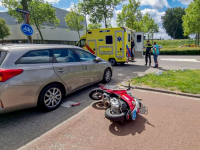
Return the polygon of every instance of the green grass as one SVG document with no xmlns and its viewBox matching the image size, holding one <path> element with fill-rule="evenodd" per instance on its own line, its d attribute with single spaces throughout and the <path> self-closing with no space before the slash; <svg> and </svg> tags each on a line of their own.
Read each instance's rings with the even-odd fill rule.
<svg viewBox="0 0 200 150">
<path fill-rule="evenodd" d="M 171 51 L 169 50 L 174 51 L 174 50 L 179 51 L 192 50 L 200 50 L 200 47 L 179 47 L 181 48 L 176 47 L 174 48 L 164 47 L 160 50 L 163 51 Z"/>
<path fill-rule="evenodd" d="M 181 39 L 179 40 L 154 40 L 153 42 L 156 41 L 158 45 L 162 45 L 165 50 L 165 48 L 168 49 L 171 48 L 169 49 L 175 48 L 177 50 L 178 47 L 185 44 L 195 44 L 195 40 L 191 39 Z M 146 44 L 146 40 L 145 39 L 144 44 Z M 151 39 L 150 42 L 152 45 L 152 41 Z"/>
<path fill-rule="evenodd" d="M 174 71 L 164 71 L 162 75 L 148 74 L 144 76 L 131 79 L 131 84 L 135 85 L 151 87 L 156 88 L 164 89 L 168 90 L 181 92 L 188 93 L 196 94 L 200 94 L 200 70 L 184 70 L 186 71 L 179 70 Z"/>
</svg>

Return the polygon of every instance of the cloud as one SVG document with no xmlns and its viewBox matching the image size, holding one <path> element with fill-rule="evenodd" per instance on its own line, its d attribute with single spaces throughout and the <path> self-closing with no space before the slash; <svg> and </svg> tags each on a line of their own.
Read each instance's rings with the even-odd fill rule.
<svg viewBox="0 0 200 150">
<path fill-rule="evenodd" d="M 193 0 L 178 0 L 181 4 L 185 5 L 189 5 Z M 175 1 L 177 0 L 173 0 Z"/>
<path fill-rule="evenodd" d="M 166 8 L 170 7 L 167 0 L 137 0 L 135 1 L 140 1 L 141 2 L 141 6 L 150 6 L 154 9 L 158 9 L 157 10 L 164 8 L 162 7 L 168 7 Z M 129 0 L 125 0 L 124 4 L 128 4 L 129 2 Z"/>
<path fill-rule="evenodd" d="M 70 7 L 66 8 L 60 8 L 65 10 L 67 11 L 70 11 L 71 8 L 74 8 L 74 3 L 72 1 L 70 4 Z"/>
<path fill-rule="evenodd" d="M 166 39 L 171 39 L 171 37 L 167 35 L 165 31 L 162 26 L 161 17 L 162 16 L 166 13 L 164 12 L 159 12 L 155 9 L 143 9 L 145 10 L 141 10 L 142 14 L 144 15 L 145 13 L 149 13 L 157 24 L 158 24 L 159 28 L 159 32 L 154 35 L 155 40 L 156 39 L 159 39 L 160 37 Z"/>
<path fill-rule="evenodd" d="M 170 7 L 167 0 L 150 0 L 152 1 L 148 0 L 141 0 L 141 6 L 150 6 L 154 9 L 158 9 L 157 10 L 164 8 L 162 7 L 168 7 L 166 8 Z"/>
<path fill-rule="evenodd" d="M 2 4 L 2 0 L 0 0 L 0 12 L 3 12 L 7 11 L 7 8 L 4 8 Z"/>
<path fill-rule="evenodd" d="M 57 3 L 61 0 L 44 0 L 47 1 L 48 3 L 55 4 Z"/>
</svg>

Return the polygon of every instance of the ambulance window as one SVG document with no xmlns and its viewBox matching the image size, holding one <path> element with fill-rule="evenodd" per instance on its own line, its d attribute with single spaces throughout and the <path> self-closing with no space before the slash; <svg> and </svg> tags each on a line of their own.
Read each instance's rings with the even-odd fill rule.
<svg viewBox="0 0 200 150">
<path fill-rule="evenodd" d="M 137 35 L 137 42 L 141 42 L 141 35 Z"/>
<path fill-rule="evenodd" d="M 106 44 L 113 44 L 113 40 L 112 36 L 106 36 Z"/>
<path fill-rule="evenodd" d="M 128 34 L 128 42 L 130 42 L 130 34 Z"/>
</svg>

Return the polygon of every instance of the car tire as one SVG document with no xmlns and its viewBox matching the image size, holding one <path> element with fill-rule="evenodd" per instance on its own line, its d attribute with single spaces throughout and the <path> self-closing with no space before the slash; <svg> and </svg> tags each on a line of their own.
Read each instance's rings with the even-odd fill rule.
<svg viewBox="0 0 200 150">
<path fill-rule="evenodd" d="M 53 110 L 57 108 L 61 105 L 64 95 L 64 89 L 58 85 L 56 84 L 51 84 L 47 86 L 41 91 L 38 101 L 38 107 L 43 110 L 48 111 L 49 111 Z"/>
<path fill-rule="evenodd" d="M 111 69 L 109 68 L 107 68 L 104 72 L 103 81 L 101 82 L 105 83 L 109 83 L 111 81 L 112 73 Z"/>
<path fill-rule="evenodd" d="M 115 66 L 117 64 L 115 58 L 114 60 L 113 58 L 109 60 L 110 64 L 113 66 Z"/>
</svg>

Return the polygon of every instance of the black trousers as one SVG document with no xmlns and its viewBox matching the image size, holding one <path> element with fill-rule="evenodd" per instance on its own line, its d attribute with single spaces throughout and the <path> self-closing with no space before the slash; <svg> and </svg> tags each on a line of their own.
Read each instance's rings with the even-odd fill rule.
<svg viewBox="0 0 200 150">
<path fill-rule="evenodd" d="M 151 54 L 150 53 L 146 53 L 145 56 L 145 61 L 147 66 L 148 60 L 148 56 L 149 58 L 149 64 L 151 64 Z"/>
</svg>

